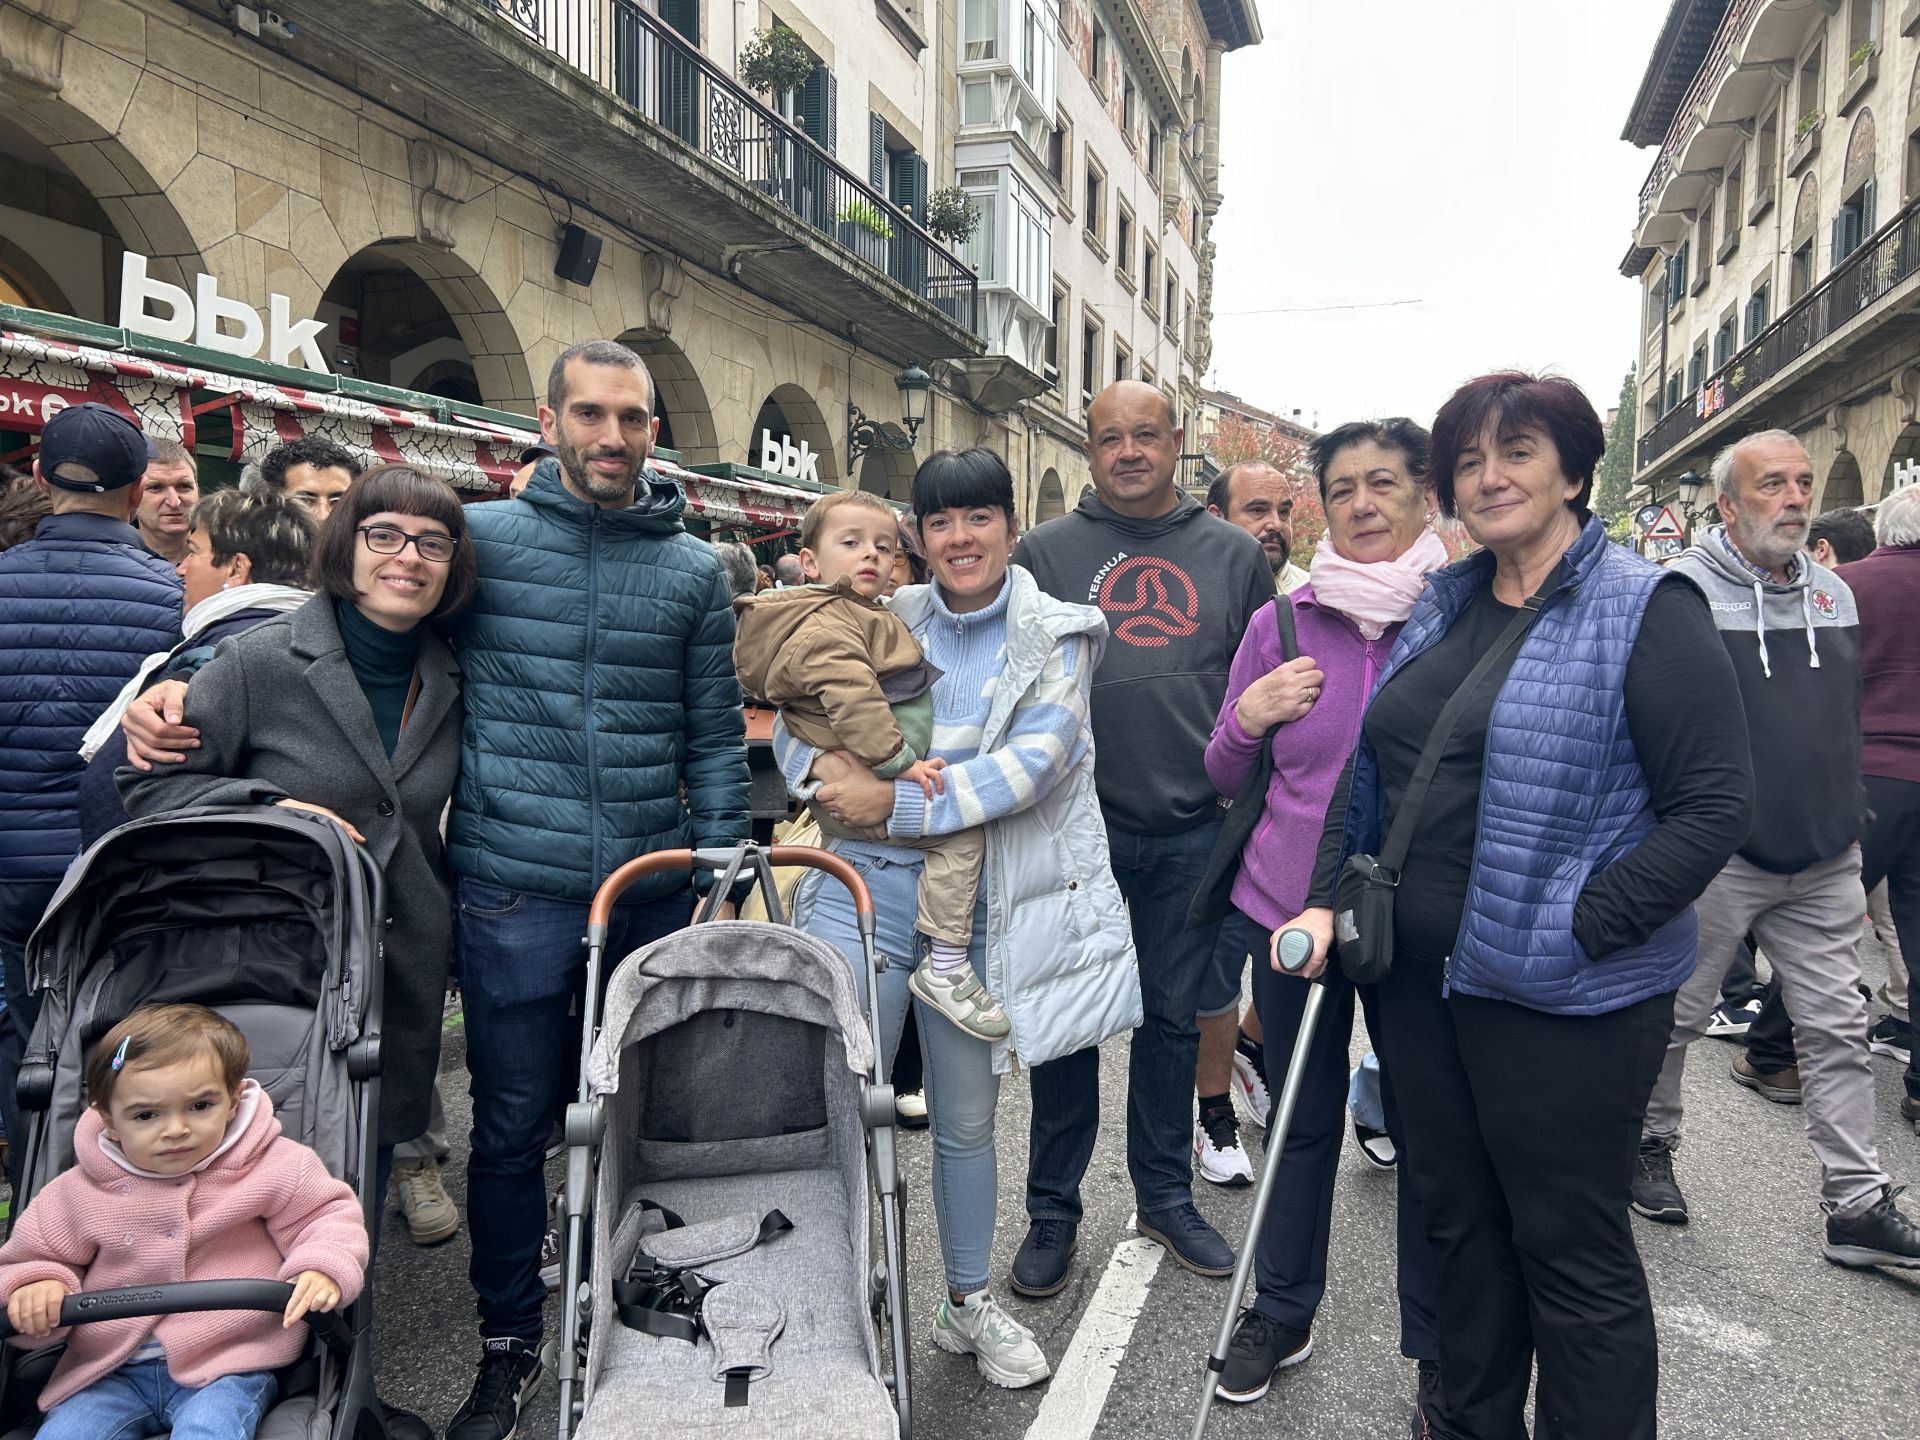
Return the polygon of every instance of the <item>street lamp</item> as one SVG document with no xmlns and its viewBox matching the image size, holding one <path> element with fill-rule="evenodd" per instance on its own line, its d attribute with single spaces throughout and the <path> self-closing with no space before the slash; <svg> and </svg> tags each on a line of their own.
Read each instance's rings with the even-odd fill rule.
<svg viewBox="0 0 1920 1440">
<path fill-rule="evenodd" d="M 1713 518 L 1717 513 L 1717 506 L 1712 503 L 1702 503 L 1702 496 L 1708 485 L 1707 479 L 1698 472 L 1690 468 L 1681 473 L 1676 480 L 1677 493 L 1683 517 L 1689 529 L 1701 521 Z"/>
<path fill-rule="evenodd" d="M 914 448 L 918 430 L 926 418 L 926 403 L 931 384 L 931 376 L 916 364 L 911 364 L 894 379 L 902 400 L 903 418 L 899 425 L 871 420 L 849 400 L 848 459 L 850 465 L 873 448 L 886 448 L 905 451 Z"/>
</svg>

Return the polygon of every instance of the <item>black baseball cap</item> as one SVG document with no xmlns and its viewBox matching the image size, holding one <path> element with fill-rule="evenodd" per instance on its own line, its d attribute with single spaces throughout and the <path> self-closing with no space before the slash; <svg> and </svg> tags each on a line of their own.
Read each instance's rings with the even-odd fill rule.
<svg viewBox="0 0 1920 1440">
<path fill-rule="evenodd" d="M 124 415 L 101 402 L 86 402 L 66 407 L 52 417 L 43 428 L 38 458 L 41 474 L 50 485 L 73 492 L 103 493 L 128 487 L 140 481 L 148 464 L 149 447 L 142 430 Z M 70 462 L 85 466 L 98 477 L 97 483 L 61 478 L 57 469 Z"/>
<path fill-rule="evenodd" d="M 558 455 L 557 449 L 542 439 L 528 446 L 521 452 L 519 460 L 522 465 Z"/>
</svg>

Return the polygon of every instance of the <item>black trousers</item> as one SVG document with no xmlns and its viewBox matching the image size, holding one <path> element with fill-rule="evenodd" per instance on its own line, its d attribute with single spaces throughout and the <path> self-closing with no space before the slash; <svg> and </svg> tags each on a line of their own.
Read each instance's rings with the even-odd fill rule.
<svg viewBox="0 0 1920 1440">
<path fill-rule="evenodd" d="M 1385 1020 L 1381 1055 L 1395 1090 L 1409 1146 L 1405 1163 L 1423 1209 L 1435 1263 L 1444 1408 L 1434 1432 L 1448 1440 L 1526 1440 L 1524 1408 L 1537 1359 L 1536 1440 L 1650 1440 L 1655 1435 L 1658 1352 L 1650 1297 L 1629 1220 L 1629 1192 L 1646 1104 L 1672 1029 L 1673 996 L 1659 995 L 1599 1017 L 1556 1016 L 1503 1002 L 1443 993 L 1440 967 L 1401 956 L 1379 991 Z"/>
<path fill-rule="evenodd" d="M 1348 1056 L 1356 996 L 1362 1004 L 1376 1053 L 1382 1049 L 1383 1018 L 1373 987 L 1357 990 L 1335 968 L 1310 1051 L 1291 1126 L 1256 1251 L 1257 1296 L 1252 1307 L 1291 1328 L 1310 1331 L 1325 1291 L 1335 1181 L 1347 1126 Z M 1433 1269 L 1424 1220 L 1411 1188 L 1404 1159 L 1393 1177 L 1397 1188 L 1396 1247 L 1401 1353 L 1414 1360 L 1438 1360 Z M 1252 956 L 1252 992 L 1264 1031 L 1264 1057 L 1270 1090 L 1276 1105 L 1293 1055 L 1311 985 L 1273 971 L 1266 951 L 1268 932 L 1236 909 L 1226 923 Z M 1391 1071 L 1383 1064 L 1380 1077 L 1388 1130 L 1404 1158 L 1407 1150 Z"/>
</svg>

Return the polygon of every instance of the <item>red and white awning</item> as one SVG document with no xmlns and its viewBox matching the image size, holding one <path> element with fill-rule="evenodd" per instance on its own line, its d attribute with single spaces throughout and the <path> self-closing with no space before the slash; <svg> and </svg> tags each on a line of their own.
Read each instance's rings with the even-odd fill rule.
<svg viewBox="0 0 1920 1440">
<path fill-rule="evenodd" d="M 54 414 L 71 405 L 91 401 L 106 404 L 130 417 L 148 433 L 192 446 L 194 439 L 192 396 L 196 377 L 180 367 L 13 331 L 0 331 L 0 429 L 39 433 Z"/>
</svg>

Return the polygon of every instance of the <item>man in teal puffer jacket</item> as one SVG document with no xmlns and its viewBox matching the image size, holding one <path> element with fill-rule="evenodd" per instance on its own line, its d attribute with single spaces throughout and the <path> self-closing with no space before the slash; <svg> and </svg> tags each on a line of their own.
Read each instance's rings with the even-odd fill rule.
<svg viewBox="0 0 1920 1440">
<path fill-rule="evenodd" d="M 555 365 L 540 422 L 558 457 L 541 461 L 520 498 L 468 512 L 483 583 L 461 626 L 465 745 L 447 838 L 458 885 L 458 950 L 475 1113 L 467 1193 L 483 1354 L 472 1392 L 447 1429 L 448 1440 L 497 1440 L 511 1433 L 540 1376 L 541 1249 L 548 1218 L 542 1162 L 554 1114 L 573 1090 L 580 1022 L 570 1017 L 584 984 L 586 910 L 595 890 L 620 863 L 656 849 L 734 845 L 748 836 L 748 779 L 740 696 L 734 670 L 732 598 L 712 549 L 684 532 L 679 488 L 643 475 L 654 432 L 651 380 L 638 355 L 607 341 L 571 348 Z M 609 963 L 687 922 L 692 902 L 682 877 L 638 884 L 616 910 L 607 950 Z"/>
</svg>

